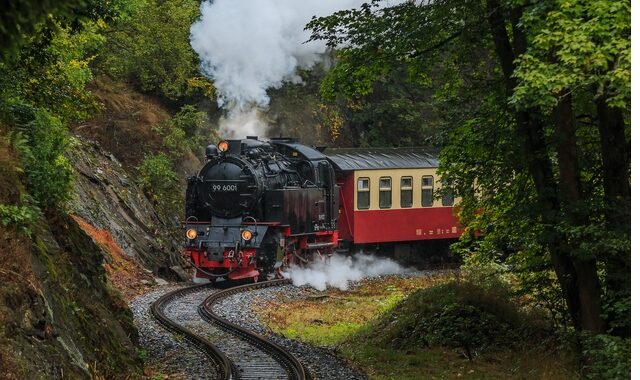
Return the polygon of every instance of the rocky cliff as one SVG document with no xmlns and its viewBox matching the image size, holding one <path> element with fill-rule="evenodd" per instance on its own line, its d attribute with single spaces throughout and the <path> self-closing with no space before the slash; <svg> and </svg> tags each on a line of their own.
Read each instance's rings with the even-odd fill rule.
<svg viewBox="0 0 640 380">
<path fill-rule="evenodd" d="M 159 216 L 150 202 L 136 184 L 135 177 L 129 174 L 114 155 L 101 149 L 97 143 L 75 135 L 72 139 L 73 148 L 67 154 L 75 169 L 74 196 L 69 205 L 71 214 L 76 215 L 95 228 L 107 231 L 115 242 L 128 257 L 150 270 L 157 276 L 177 279 L 185 276 L 180 255 L 180 248 L 182 235 L 180 221 L 178 216 L 168 220 Z"/>
</svg>

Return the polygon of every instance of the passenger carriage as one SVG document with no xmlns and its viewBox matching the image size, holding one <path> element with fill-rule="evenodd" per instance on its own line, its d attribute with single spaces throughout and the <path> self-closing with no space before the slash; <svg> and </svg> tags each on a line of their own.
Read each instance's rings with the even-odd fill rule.
<svg viewBox="0 0 640 380">
<path fill-rule="evenodd" d="M 445 247 L 462 234 L 454 211 L 455 201 L 452 190 L 445 190 L 439 199 L 434 196 L 443 185 L 437 172 L 438 160 L 433 154 L 423 149 L 389 148 L 376 150 L 356 149 L 335 149 L 325 151 L 336 172 L 337 183 L 340 187 L 340 198 L 338 223 L 341 246 L 351 249 L 373 245 L 377 248 L 388 246 L 397 253 L 412 251 L 431 246 Z M 439 241 L 445 244 L 423 244 L 430 241 Z"/>
</svg>

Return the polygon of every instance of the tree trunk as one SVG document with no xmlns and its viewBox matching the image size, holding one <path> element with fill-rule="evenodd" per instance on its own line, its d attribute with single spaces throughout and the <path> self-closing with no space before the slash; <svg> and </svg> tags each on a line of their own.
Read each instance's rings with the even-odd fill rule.
<svg viewBox="0 0 640 380">
<path fill-rule="evenodd" d="M 554 114 L 554 120 L 556 139 L 556 148 L 558 156 L 560 199 L 564 205 L 564 209 L 572 226 L 584 226 L 588 222 L 582 195 L 577 144 L 574 125 L 571 93 L 565 90 L 558 95 L 558 102 Z M 601 297 L 601 287 L 597 272 L 596 257 L 581 257 L 571 254 L 571 259 L 576 275 L 576 280 L 579 292 L 580 314 L 580 324 L 584 329 L 598 333 L 603 332 L 605 324 L 602 318 Z M 568 245 L 569 251 L 576 249 L 573 243 Z"/>
<path fill-rule="evenodd" d="M 514 111 L 519 131 L 523 138 L 521 148 L 526 159 L 535 185 L 543 223 L 547 226 L 545 233 L 548 237 L 547 246 L 551 255 L 553 266 L 561 286 L 569 314 L 575 327 L 581 329 L 580 308 L 580 294 L 574 266 L 561 236 L 554 227 L 557 223 L 560 212 L 560 206 L 557 194 L 557 185 L 553 176 L 552 164 L 549 158 L 542 124 L 535 118 L 531 116 L 536 114 L 532 109 L 525 111 Z M 518 26 L 521 9 L 517 8 L 510 14 L 514 38 L 514 46 L 519 50 L 514 53 L 505 24 L 505 20 L 499 0 L 487 0 L 488 19 L 496 53 L 501 65 L 508 94 L 512 94 L 516 86 L 516 82 L 513 76 L 515 66 L 514 62 L 516 55 L 522 54 L 526 46 L 526 37 Z"/>
<path fill-rule="evenodd" d="M 630 145 L 626 138 L 624 118 L 620 109 L 609 107 L 606 103 L 606 96 L 600 96 L 597 100 L 598 124 L 599 128 L 602 159 L 603 180 L 605 207 L 605 218 L 607 230 L 620 238 L 630 237 L 630 203 L 631 199 L 630 176 Z M 630 297 L 631 285 L 631 253 L 629 249 L 622 252 L 611 252 L 606 261 L 606 269 L 607 273 L 605 282 L 607 293 L 614 302 L 625 297 Z M 618 327 L 613 330 L 614 334 L 621 336 L 630 336 L 630 315 L 610 315 L 608 320 L 629 321 L 628 326 Z"/>
</svg>

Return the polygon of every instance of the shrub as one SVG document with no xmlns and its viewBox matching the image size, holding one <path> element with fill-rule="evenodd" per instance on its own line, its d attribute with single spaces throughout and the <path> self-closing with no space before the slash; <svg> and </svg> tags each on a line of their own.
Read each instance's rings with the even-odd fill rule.
<svg viewBox="0 0 640 380">
<path fill-rule="evenodd" d="M 72 166 L 63 154 L 68 144 L 68 135 L 67 131 L 58 118 L 54 117 L 44 110 L 39 110 L 35 112 L 35 118 L 27 125 L 26 130 L 31 146 L 30 154 L 25 155 L 26 161 L 23 166 L 27 175 L 27 188 L 36 200 L 38 204 L 46 208 L 60 205 L 70 198 L 72 179 Z"/>
<path fill-rule="evenodd" d="M 168 157 L 164 153 L 159 154 L 146 156 L 141 164 L 137 169 L 139 174 L 138 182 L 147 196 L 157 205 L 163 199 L 175 199 L 178 180 L 177 176 Z"/>
<path fill-rule="evenodd" d="M 61 205 L 70 198 L 73 178 L 71 165 L 63 154 L 69 142 L 68 132 L 60 120 L 46 110 L 19 103 L 14 103 L 6 106 L 2 111 L 3 117 L 18 128 L 20 132 L 13 134 L 12 144 L 20 159 L 22 169 L 26 178 L 26 188 L 36 205 L 43 208 L 55 207 Z"/>
<path fill-rule="evenodd" d="M 199 131 L 204 125 L 204 113 L 198 111 L 196 107 L 192 105 L 184 105 L 173 117 L 171 120 L 171 125 L 184 131 L 187 137 L 191 138 L 197 135 Z"/>
<path fill-rule="evenodd" d="M 378 327 L 381 331 L 378 335 L 382 344 L 391 344 L 398 348 L 422 347 L 435 345 L 464 350 L 469 359 L 484 351 L 507 347 L 530 336 L 533 331 L 526 327 L 529 323 L 528 316 L 522 313 L 504 291 L 504 287 L 488 288 L 465 281 L 454 280 L 440 285 L 418 291 L 399 304 L 380 321 Z"/>
<path fill-rule="evenodd" d="M 39 213 L 38 209 L 29 205 L 23 206 L 0 204 L 0 224 L 6 227 L 14 227 L 27 235 L 31 235 L 33 226 L 37 220 Z"/>
<path fill-rule="evenodd" d="M 455 348 L 464 348 L 467 358 L 472 359 L 472 352 L 483 351 L 494 345 L 510 332 L 507 324 L 501 323 L 496 315 L 491 312 L 472 305 L 453 303 L 444 307 L 442 311 L 432 314 L 430 318 L 424 319 L 419 329 L 425 332 L 424 339 L 428 345 L 438 345 Z"/>
<path fill-rule="evenodd" d="M 583 353 L 587 360 L 587 364 L 585 368 L 588 378 L 593 379 L 629 379 L 631 376 L 631 340 L 603 334 L 592 336 L 586 336 L 583 341 L 584 347 Z"/>
</svg>

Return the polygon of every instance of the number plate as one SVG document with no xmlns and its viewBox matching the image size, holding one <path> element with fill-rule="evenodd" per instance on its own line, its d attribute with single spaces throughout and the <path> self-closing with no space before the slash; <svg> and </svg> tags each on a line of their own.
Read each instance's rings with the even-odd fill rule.
<svg viewBox="0 0 640 380">
<path fill-rule="evenodd" d="M 215 183 L 211 185 L 211 190 L 214 192 L 237 192 L 238 190 L 238 184 L 236 183 L 221 183 L 223 184 L 217 183 Z"/>
</svg>

